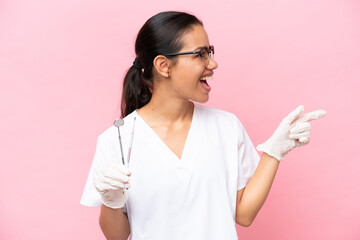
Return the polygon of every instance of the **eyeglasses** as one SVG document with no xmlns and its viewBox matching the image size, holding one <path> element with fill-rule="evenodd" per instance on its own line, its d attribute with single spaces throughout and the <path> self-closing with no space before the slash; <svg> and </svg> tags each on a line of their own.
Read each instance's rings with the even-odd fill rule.
<svg viewBox="0 0 360 240">
<path fill-rule="evenodd" d="M 193 51 L 177 53 L 165 54 L 162 55 L 167 56 L 174 56 L 183 55 L 194 54 L 198 54 L 199 58 L 200 56 L 201 58 L 206 65 L 207 66 L 208 66 L 210 58 L 213 58 L 214 56 L 214 46 L 210 45 L 212 46 L 206 47 L 204 47 L 197 51 Z"/>
</svg>

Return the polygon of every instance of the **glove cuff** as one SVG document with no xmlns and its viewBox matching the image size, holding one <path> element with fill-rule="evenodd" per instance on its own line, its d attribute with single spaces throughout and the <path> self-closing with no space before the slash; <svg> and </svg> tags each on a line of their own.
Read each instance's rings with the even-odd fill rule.
<svg viewBox="0 0 360 240">
<path fill-rule="evenodd" d="M 256 149 L 261 152 L 264 152 L 273 157 L 279 161 L 281 162 L 284 158 L 284 156 L 280 154 L 274 152 L 270 146 L 265 142 L 265 143 L 257 145 Z"/>
<path fill-rule="evenodd" d="M 127 193 L 125 189 L 119 189 L 115 190 L 110 190 L 105 194 L 101 195 L 101 203 L 110 208 L 116 209 L 123 208 L 128 198 L 128 197 Z"/>
</svg>

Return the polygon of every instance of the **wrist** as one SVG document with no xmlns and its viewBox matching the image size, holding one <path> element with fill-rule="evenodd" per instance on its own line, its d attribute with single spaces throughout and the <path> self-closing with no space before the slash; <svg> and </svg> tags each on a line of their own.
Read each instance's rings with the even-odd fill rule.
<svg viewBox="0 0 360 240">
<path fill-rule="evenodd" d="M 127 193 L 124 189 L 118 189 L 114 190 L 111 190 L 109 191 L 105 194 L 101 195 L 101 200 L 102 204 L 110 208 L 114 209 L 118 209 L 123 208 L 128 198 Z"/>
<path fill-rule="evenodd" d="M 265 152 L 264 151 L 261 157 L 261 158 L 270 163 L 271 162 L 277 164 L 279 164 L 281 161 L 274 157 L 270 155 Z"/>
<path fill-rule="evenodd" d="M 256 149 L 259 151 L 260 151 L 267 154 L 269 156 L 270 156 L 280 162 L 281 161 L 284 159 L 284 154 L 275 147 L 270 145 L 268 142 L 264 142 L 266 143 L 260 144 L 258 145 Z"/>
</svg>

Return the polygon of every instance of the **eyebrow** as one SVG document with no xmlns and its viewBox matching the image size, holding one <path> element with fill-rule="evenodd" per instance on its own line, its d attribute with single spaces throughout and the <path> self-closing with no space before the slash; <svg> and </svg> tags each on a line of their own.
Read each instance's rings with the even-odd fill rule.
<svg viewBox="0 0 360 240">
<path fill-rule="evenodd" d="M 197 48 L 193 51 L 195 51 L 200 50 L 204 48 L 208 48 L 208 46 L 202 46 Z"/>
</svg>

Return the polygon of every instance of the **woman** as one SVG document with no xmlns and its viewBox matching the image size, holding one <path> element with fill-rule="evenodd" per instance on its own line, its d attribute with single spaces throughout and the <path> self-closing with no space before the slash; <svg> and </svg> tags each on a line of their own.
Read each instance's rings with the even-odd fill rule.
<svg viewBox="0 0 360 240">
<path fill-rule="evenodd" d="M 136 58 L 124 79 L 122 102 L 122 114 L 124 118 L 124 125 L 120 128 L 124 149 L 129 149 L 132 144 L 131 156 L 123 166 L 121 162 L 121 152 L 119 147 L 118 130 L 112 126 L 99 136 L 94 160 L 83 195 L 81 203 L 88 206 L 101 206 L 100 226 L 107 239 L 127 239 L 130 233 L 132 239 L 207 239 L 237 239 L 235 222 L 243 226 L 249 226 L 261 208 L 269 192 L 279 164 L 285 154 L 295 147 L 308 144 L 311 126 L 307 121 L 325 116 L 325 111 L 317 111 L 300 116 L 304 108 L 300 106 L 286 117 L 275 132 L 265 143 L 258 146 L 258 150 L 264 152 L 260 159 L 244 128 L 235 115 L 224 111 L 199 105 L 209 100 L 210 84 L 214 71 L 218 65 L 212 57 L 214 53 L 214 47 L 210 45 L 208 37 L 201 21 L 189 14 L 180 12 L 162 12 L 150 18 L 139 31 L 135 45 Z M 129 151 L 124 151 L 124 156 L 128 156 Z"/>
</svg>

